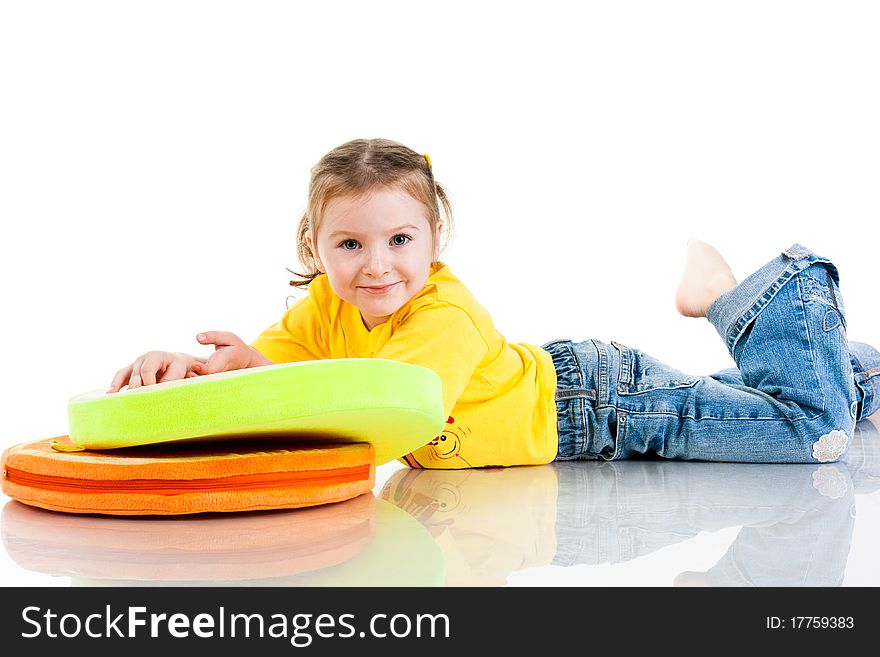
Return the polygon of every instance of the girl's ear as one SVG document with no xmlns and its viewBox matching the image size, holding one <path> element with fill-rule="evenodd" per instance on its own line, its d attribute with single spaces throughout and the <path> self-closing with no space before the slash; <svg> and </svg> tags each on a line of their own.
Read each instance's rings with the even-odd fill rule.
<svg viewBox="0 0 880 657">
<path fill-rule="evenodd" d="M 434 246 L 432 258 L 432 262 L 437 262 L 440 256 L 441 240 L 441 236 L 444 225 L 442 222 L 438 222 L 436 230 L 434 236 Z"/>
<path fill-rule="evenodd" d="M 306 239 L 307 245 L 312 254 L 317 270 L 322 273 L 326 273 L 325 269 L 322 262 L 319 257 L 317 248 L 314 246 L 313 241 L 310 235 L 306 235 Z"/>
</svg>

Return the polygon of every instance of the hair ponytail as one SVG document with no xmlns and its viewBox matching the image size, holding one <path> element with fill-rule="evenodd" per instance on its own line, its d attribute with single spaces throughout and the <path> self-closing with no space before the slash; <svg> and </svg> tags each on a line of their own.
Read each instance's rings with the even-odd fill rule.
<svg viewBox="0 0 880 657">
<path fill-rule="evenodd" d="M 286 268 L 289 273 L 293 274 L 297 279 L 290 280 L 290 285 L 299 288 L 307 287 L 320 273 L 318 269 L 313 255 L 306 239 L 310 232 L 310 227 L 308 214 L 304 213 L 300 221 L 297 231 L 296 243 L 298 259 L 305 269 L 305 273 L 300 273 L 288 268 Z"/>
</svg>

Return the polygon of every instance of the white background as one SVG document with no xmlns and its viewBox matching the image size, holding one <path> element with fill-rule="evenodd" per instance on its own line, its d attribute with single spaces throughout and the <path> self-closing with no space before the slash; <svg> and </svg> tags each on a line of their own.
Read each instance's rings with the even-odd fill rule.
<svg viewBox="0 0 880 657">
<path fill-rule="evenodd" d="M 703 375 L 734 364 L 710 324 L 677 315 L 672 302 L 689 236 L 701 237 L 720 249 L 740 279 L 796 241 L 838 264 L 851 339 L 880 344 L 880 310 L 876 293 L 880 163 L 880 9 L 872 2 L 391 2 L 0 2 L 0 260 L 2 355 L 0 446 L 66 433 L 66 399 L 109 384 L 114 372 L 144 350 L 164 349 L 206 354 L 193 337 L 205 329 L 231 330 L 249 341 L 281 315 L 290 289 L 285 266 L 296 267 L 294 231 L 306 202 L 309 169 L 328 149 L 355 137 L 387 137 L 431 155 L 436 177 L 451 193 L 458 227 L 444 258 L 489 311 L 508 340 L 541 343 L 559 337 L 613 339 L 639 348 L 685 371 Z"/>
</svg>

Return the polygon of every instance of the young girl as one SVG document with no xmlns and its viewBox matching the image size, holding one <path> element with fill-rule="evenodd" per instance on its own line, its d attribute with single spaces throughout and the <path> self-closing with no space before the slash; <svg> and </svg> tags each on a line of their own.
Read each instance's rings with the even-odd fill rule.
<svg viewBox="0 0 880 657">
<path fill-rule="evenodd" d="M 723 257 L 707 243 L 690 240 L 684 274 L 675 298 L 680 313 L 709 319 L 719 333 L 738 366 L 709 376 L 688 376 L 635 349 L 616 342 L 556 340 L 542 346 L 508 343 L 493 326 L 492 318 L 439 258 L 442 236 L 448 235 L 452 217 L 446 194 L 434 178 L 429 158 L 391 140 L 374 139 L 349 141 L 326 154 L 312 170 L 307 208 L 299 227 L 297 250 L 306 271 L 290 284 L 308 288 L 308 293 L 249 345 L 230 332 L 199 333 L 199 343 L 216 345 L 210 358 L 155 351 L 144 354 L 116 374 L 107 393 L 175 379 L 275 363 L 330 358 L 372 357 L 398 360 L 430 368 L 440 375 L 447 425 L 440 437 L 400 459 L 411 467 L 448 468 L 542 464 L 557 459 L 617 459 L 652 453 L 666 458 L 753 462 L 830 462 L 842 456 L 858 419 L 880 408 L 880 353 L 868 345 L 848 342 L 836 267 L 797 243 L 738 284 Z"/>
</svg>

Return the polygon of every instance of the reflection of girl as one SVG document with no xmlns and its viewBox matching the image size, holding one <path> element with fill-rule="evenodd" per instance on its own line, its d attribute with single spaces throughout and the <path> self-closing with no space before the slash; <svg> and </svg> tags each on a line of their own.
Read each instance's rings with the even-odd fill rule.
<svg viewBox="0 0 880 657">
<path fill-rule="evenodd" d="M 805 466 L 664 462 L 656 459 L 601 463 L 558 463 L 538 468 L 443 471 L 401 469 L 388 478 L 380 497 L 402 508 L 428 528 L 444 554 L 448 585 L 504 584 L 512 572 L 542 565 L 561 566 L 621 564 L 705 533 L 732 527 L 743 527 L 723 557 L 707 572 L 686 571 L 674 579 L 676 585 L 824 586 L 842 583 L 854 526 L 854 492 L 872 492 L 880 486 L 880 436 L 869 420 L 859 422 L 852 448 L 840 463 Z"/>
<path fill-rule="evenodd" d="M 722 558 L 706 572 L 686 571 L 675 577 L 675 585 L 687 586 L 838 586 L 843 583 L 856 515 L 853 495 L 875 492 L 880 486 L 880 433 L 870 420 L 862 420 L 857 424 L 853 446 L 841 463 L 823 465 L 811 470 L 812 487 L 821 493 L 821 497 L 814 497 L 812 506 L 783 517 L 773 524 L 753 523 L 743 528 Z"/>
<path fill-rule="evenodd" d="M 443 554 L 446 576 L 445 584 L 449 586 L 503 586 L 511 572 L 548 564 L 553 557 L 556 544 L 554 530 L 554 510 L 557 496 L 556 475 L 552 466 L 530 468 L 437 470 L 399 470 L 390 477 L 381 491 L 381 498 L 401 508 L 419 521 L 430 532 Z"/>
<path fill-rule="evenodd" d="M 559 566 L 611 564 L 626 562 L 696 537 L 699 533 L 743 526 L 708 580 L 705 573 L 687 572 L 676 577 L 676 585 L 700 585 L 813 586 L 840 585 L 844 572 L 854 525 L 852 480 L 844 463 L 797 467 L 764 464 L 666 463 L 659 461 L 632 461 L 602 464 L 596 469 L 573 463 L 556 464 L 560 490 L 556 530 L 558 546 L 552 564 Z"/>
</svg>

